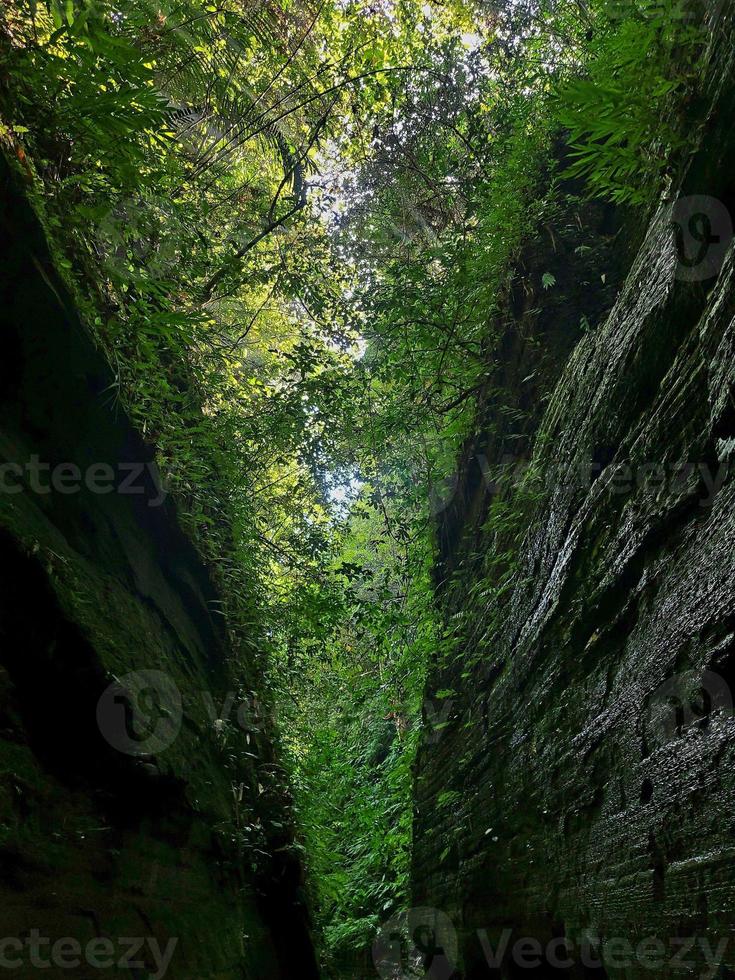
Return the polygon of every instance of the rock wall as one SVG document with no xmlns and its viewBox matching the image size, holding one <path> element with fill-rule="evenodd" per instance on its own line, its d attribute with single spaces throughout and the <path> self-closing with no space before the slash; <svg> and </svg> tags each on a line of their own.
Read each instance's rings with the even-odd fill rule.
<svg viewBox="0 0 735 980">
<path fill-rule="evenodd" d="M 732 709 L 735 678 L 735 484 L 730 463 L 735 447 L 735 264 L 731 218 L 735 211 L 735 146 L 730 129 L 735 103 L 731 6 L 712 14 L 709 59 L 696 109 L 704 119 L 699 148 L 656 213 L 609 316 L 580 337 L 551 391 L 529 453 L 537 492 L 517 503 L 526 529 L 519 549 L 503 570 L 509 579 L 501 595 L 478 600 L 461 657 L 434 669 L 416 775 L 414 898 L 434 946 L 443 946 L 451 965 L 436 957 L 433 976 L 516 978 L 520 976 L 614 977 L 735 976 L 735 717 Z M 461 609 L 478 572 L 477 551 L 489 554 L 499 543 L 483 526 L 497 490 L 477 479 L 468 493 L 469 450 L 463 462 L 455 508 L 466 516 L 462 534 L 446 535 L 442 560 L 460 586 L 443 585 L 449 615 Z M 444 727 L 432 726 L 437 704 L 450 706 Z M 495 435 L 493 463 L 513 447 Z M 556 331 L 562 331 L 565 311 L 560 303 Z"/>
<path fill-rule="evenodd" d="M 55 271 L 39 224 L 4 164 L 0 176 L 2 207 L 0 326 L 2 331 L 0 445 L 0 897 L 0 964 L 18 976 L 98 977 L 104 975 L 235 980 L 317 976 L 281 773 L 258 697 L 258 670 L 235 645 L 217 614 L 219 599 L 205 568 L 177 524 L 173 507 L 158 486 L 150 450 L 131 428 L 115 399 L 110 371 L 83 328 Z"/>
</svg>

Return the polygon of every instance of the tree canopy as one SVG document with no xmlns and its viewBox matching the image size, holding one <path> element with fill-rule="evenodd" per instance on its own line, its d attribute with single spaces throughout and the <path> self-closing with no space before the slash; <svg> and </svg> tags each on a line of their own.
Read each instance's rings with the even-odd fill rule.
<svg viewBox="0 0 735 980">
<path fill-rule="evenodd" d="M 444 617 L 434 594 L 436 513 L 481 401 L 492 394 L 505 306 L 524 242 L 552 234 L 564 200 L 592 195 L 644 212 L 665 187 L 669 162 L 689 146 L 676 118 L 702 46 L 695 9 L 674 0 L 318 0 L 23 0 L 2 14 L 1 140 L 33 195 L 66 276 L 115 375 L 112 392 L 150 443 L 182 518 L 227 596 L 223 610 L 247 679 L 253 663 L 268 675 L 326 957 L 335 961 L 368 943 L 377 925 L 407 898 L 411 842 L 411 765 L 422 726 L 443 724 L 441 710 L 421 711 L 426 673 L 454 652 L 461 625 Z M 259 828 L 244 821 L 243 848 L 255 847 Z M 553 291 L 556 278 L 546 272 L 535 287 Z M 490 575 L 486 588 L 497 593 L 503 582 Z"/>
</svg>

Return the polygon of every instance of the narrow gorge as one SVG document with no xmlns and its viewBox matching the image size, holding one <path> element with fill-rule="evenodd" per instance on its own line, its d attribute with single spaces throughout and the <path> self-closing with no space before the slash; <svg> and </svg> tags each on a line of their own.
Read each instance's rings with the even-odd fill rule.
<svg viewBox="0 0 735 980">
<path fill-rule="evenodd" d="M 0 318 L 3 334 L 0 434 L 0 976 L 212 980 L 470 980 L 735 978 L 735 483 L 735 138 L 735 25 L 732 2 L 663 0 L 375 2 L 26 0 L 0 13 Z"/>
</svg>

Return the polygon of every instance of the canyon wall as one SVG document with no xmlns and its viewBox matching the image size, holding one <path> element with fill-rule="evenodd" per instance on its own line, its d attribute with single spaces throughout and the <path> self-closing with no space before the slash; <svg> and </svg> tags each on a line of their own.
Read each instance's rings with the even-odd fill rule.
<svg viewBox="0 0 735 980">
<path fill-rule="evenodd" d="M 438 515 L 441 549 L 436 582 L 448 616 L 470 614 L 456 658 L 435 666 L 427 692 L 423 739 L 416 768 L 414 891 L 415 918 L 440 954 L 429 975 L 471 978 L 533 976 L 608 977 L 735 976 L 735 718 L 733 711 L 735 636 L 735 491 L 731 462 L 735 446 L 735 262 L 731 217 L 735 212 L 735 144 L 730 127 L 735 107 L 731 5 L 710 13 L 710 51 L 700 93 L 689 109 L 700 128 L 698 147 L 658 207 L 610 312 L 578 332 L 581 281 L 594 305 L 614 277 L 603 263 L 592 279 L 569 248 L 555 288 L 536 298 L 541 315 L 510 309 L 509 343 L 528 346 L 530 337 L 548 353 L 545 375 L 530 354 L 519 356 L 502 419 L 492 404 L 481 405 L 476 433 L 464 449 L 458 477 Z M 493 554 L 509 546 L 496 522 L 501 505 L 521 522 L 522 534 L 509 555 L 493 565 Z M 559 234 L 535 270 L 559 258 Z M 503 466 L 514 475 L 509 483 L 494 479 Z M 522 382 L 534 375 L 530 401 Z M 511 408 L 526 407 L 516 425 Z"/>
<path fill-rule="evenodd" d="M 0 312 L 3 342 L 0 431 L 0 577 L 0 904 L 2 908 L 2 966 L 20 975 L 95 977 L 101 975 L 237 980 L 317 976 L 284 782 L 259 694 L 259 671 L 249 647 L 240 650 L 221 619 L 219 595 L 199 557 L 179 527 L 172 503 L 158 482 L 151 449 L 130 426 L 116 398 L 112 375 L 76 314 L 73 303 L 56 274 L 41 228 L 9 170 L 3 165 Z"/>
</svg>

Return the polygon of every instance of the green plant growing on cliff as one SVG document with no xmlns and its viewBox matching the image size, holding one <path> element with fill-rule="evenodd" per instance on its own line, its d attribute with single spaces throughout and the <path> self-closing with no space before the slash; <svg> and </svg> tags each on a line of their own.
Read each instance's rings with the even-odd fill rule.
<svg viewBox="0 0 735 980">
<path fill-rule="evenodd" d="M 542 488 L 534 471 L 498 489 L 482 525 L 482 547 L 468 544 L 466 561 L 446 584 L 441 611 L 434 599 L 436 490 L 454 467 L 482 406 L 504 395 L 494 375 L 521 248 L 543 234 L 555 242 L 559 189 L 560 126 L 567 128 L 576 157 L 570 171 L 591 193 L 644 204 L 662 176 L 661 157 L 687 146 L 674 113 L 662 123 L 660 108 L 672 96 L 685 98 L 700 38 L 692 25 L 643 2 L 616 19 L 608 2 L 555 4 L 551 11 L 519 3 L 491 11 L 482 3 L 265 3 L 246 8 L 240 3 L 58 3 L 53 0 L 6 11 L 3 27 L 2 144 L 33 188 L 62 262 L 115 373 L 117 396 L 150 444 L 184 522 L 218 580 L 244 686 L 255 670 L 265 672 L 278 714 L 320 934 L 333 964 L 366 949 L 378 923 L 408 901 L 410 890 L 412 764 L 422 732 L 423 686 L 430 670 L 444 692 L 489 654 L 483 639 L 503 611 L 520 539 Z M 255 820 L 234 780 L 231 823 L 220 831 L 234 841 L 233 861 L 267 859 L 268 829 Z M 547 270 L 539 277 L 544 301 L 560 293 L 556 276 Z M 219 745 L 226 767 L 235 763 L 225 730 Z"/>
<path fill-rule="evenodd" d="M 554 116 L 568 132 L 572 159 L 567 175 L 585 178 L 589 194 L 608 198 L 618 203 L 645 205 L 662 189 L 663 177 L 690 144 L 691 135 L 681 128 L 677 111 L 689 89 L 706 37 L 689 7 L 680 0 L 636 0 L 628 5 L 609 0 L 600 7 L 590 29 L 591 41 L 585 55 L 583 75 L 565 79 L 558 87 Z"/>
</svg>

